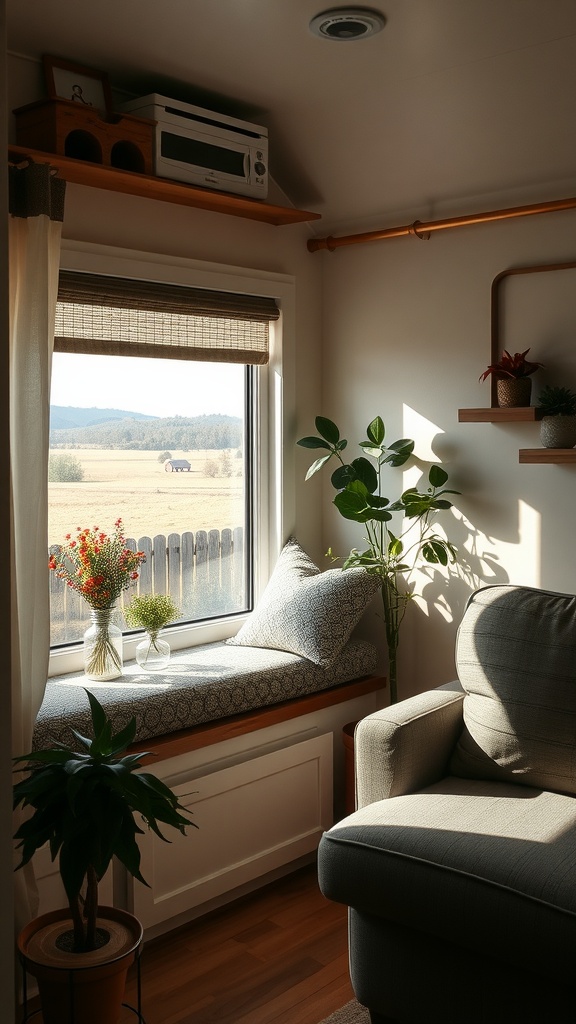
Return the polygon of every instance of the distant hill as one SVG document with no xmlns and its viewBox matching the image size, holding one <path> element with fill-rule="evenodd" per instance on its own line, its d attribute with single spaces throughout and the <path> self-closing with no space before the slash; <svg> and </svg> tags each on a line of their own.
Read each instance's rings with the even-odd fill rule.
<svg viewBox="0 0 576 1024">
<path fill-rule="evenodd" d="M 157 418 L 148 415 L 117 409 L 83 408 L 70 406 L 64 407 L 56 405 L 50 405 L 50 426 L 51 430 L 67 429 L 79 427 L 88 427 L 99 423 L 124 419 L 149 420 Z"/>
<path fill-rule="evenodd" d="M 51 448 L 68 448 L 73 447 L 159 451 L 166 450 L 212 450 L 235 449 L 241 447 L 243 438 L 243 423 L 240 417 L 215 414 L 192 417 L 149 417 L 113 410 L 73 410 L 63 409 L 64 413 L 71 411 L 91 414 L 92 422 L 75 426 L 55 427 L 56 418 L 51 420 L 50 443 Z"/>
</svg>

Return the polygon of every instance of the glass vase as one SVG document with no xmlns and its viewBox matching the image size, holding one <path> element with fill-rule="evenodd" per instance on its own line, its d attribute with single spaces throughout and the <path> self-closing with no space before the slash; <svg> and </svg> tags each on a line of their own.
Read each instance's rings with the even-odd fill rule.
<svg viewBox="0 0 576 1024">
<path fill-rule="evenodd" d="M 141 642 L 136 646 L 136 660 L 142 669 L 149 671 L 160 671 L 166 668 L 170 660 L 171 649 L 169 643 L 161 638 L 157 632 L 149 632 Z"/>
<path fill-rule="evenodd" d="M 114 608 L 105 609 L 91 609 L 91 625 L 86 631 L 83 638 L 85 675 L 88 679 L 108 681 L 122 676 L 123 655 L 122 644 L 122 633 L 112 620 Z"/>
</svg>

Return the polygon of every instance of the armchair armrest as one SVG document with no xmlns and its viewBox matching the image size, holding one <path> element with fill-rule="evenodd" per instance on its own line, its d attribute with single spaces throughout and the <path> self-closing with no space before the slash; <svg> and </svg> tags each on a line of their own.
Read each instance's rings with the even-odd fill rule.
<svg viewBox="0 0 576 1024">
<path fill-rule="evenodd" d="M 462 713 L 464 694 L 457 682 L 456 689 L 442 687 L 425 692 L 369 715 L 358 723 L 355 733 L 355 764 L 357 808 L 376 801 L 413 792 L 441 779 L 445 774 L 450 757 L 463 725 Z"/>
</svg>

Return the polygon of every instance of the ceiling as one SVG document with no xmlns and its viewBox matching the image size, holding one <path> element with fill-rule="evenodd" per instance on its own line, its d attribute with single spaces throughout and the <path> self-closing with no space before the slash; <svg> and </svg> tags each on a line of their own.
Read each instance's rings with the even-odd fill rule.
<svg viewBox="0 0 576 1024">
<path fill-rule="evenodd" d="M 269 127 L 271 174 L 291 204 L 323 214 L 318 233 L 347 223 L 381 228 L 400 212 L 429 219 L 450 205 L 463 214 L 489 208 L 492 195 L 523 194 L 527 203 L 576 194 L 576 0 L 377 0 L 367 5 L 385 15 L 386 27 L 373 37 L 350 42 L 320 40 L 309 31 L 309 20 L 330 6 L 322 0 L 86 0 L 7 0 L 8 51 L 37 58 L 44 52 L 107 72 L 116 98 L 155 92 L 256 121 Z M 479 201 L 469 210 L 471 197 Z"/>
</svg>

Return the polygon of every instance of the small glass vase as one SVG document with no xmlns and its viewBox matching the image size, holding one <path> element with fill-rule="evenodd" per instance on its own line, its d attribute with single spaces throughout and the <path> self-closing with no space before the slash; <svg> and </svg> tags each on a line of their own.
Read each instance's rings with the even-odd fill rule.
<svg viewBox="0 0 576 1024">
<path fill-rule="evenodd" d="M 137 645 L 135 654 L 137 663 L 146 671 L 160 671 L 166 668 L 169 664 L 171 652 L 170 646 L 168 642 L 160 638 L 158 632 L 147 632 L 145 638 Z"/>
<path fill-rule="evenodd" d="M 87 678 L 94 680 L 108 681 L 122 676 L 123 657 L 122 640 L 122 633 L 112 620 L 114 608 L 91 609 L 91 625 L 86 631 L 83 637 L 85 674 Z"/>
</svg>

